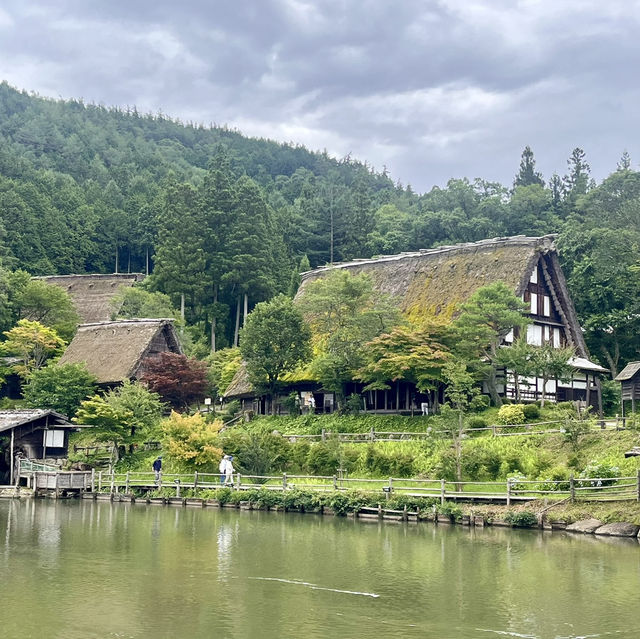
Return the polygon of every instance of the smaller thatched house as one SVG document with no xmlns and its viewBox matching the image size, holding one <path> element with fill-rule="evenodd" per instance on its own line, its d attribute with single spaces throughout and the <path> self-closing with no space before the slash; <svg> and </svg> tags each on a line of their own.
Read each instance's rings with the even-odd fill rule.
<svg viewBox="0 0 640 639">
<path fill-rule="evenodd" d="M 16 467 L 16 460 L 18 456 L 37 461 L 46 461 L 50 463 L 67 458 L 68 454 L 69 433 L 79 428 L 70 422 L 67 417 L 52 410 L 34 409 L 20 409 L 16 410 L 0 410 L 0 434 L 9 440 L 4 453 L 0 450 L 0 484 L 7 480 L 12 484 L 17 476 Z"/>
<path fill-rule="evenodd" d="M 636 402 L 640 400 L 640 361 L 630 362 L 613 380 L 621 383 L 621 403 L 622 415 L 624 418 L 625 412 L 625 401 L 631 401 L 631 410 L 634 415 L 636 411 Z"/>
<path fill-rule="evenodd" d="M 78 314 L 84 323 L 92 323 L 110 320 L 113 310 L 112 301 L 116 294 L 124 287 L 130 287 L 144 278 L 144 274 L 136 273 L 128 274 L 103 274 L 81 275 L 65 275 L 47 276 L 39 278 L 49 284 L 53 284 L 65 290 L 70 296 Z"/>
<path fill-rule="evenodd" d="M 157 357 L 164 352 L 183 354 L 173 323 L 173 319 L 134 319 L 109 322 L 103 322 L 80 325 L 76 334 L 61 359 L 59 363 L 85 363 L 89 372 L 95 376 L 101 386 L 108 387 L 120 384 L 125 380 L 139 378 L 144 372 L 144 363 L 147 359 Z"/>
</svg>

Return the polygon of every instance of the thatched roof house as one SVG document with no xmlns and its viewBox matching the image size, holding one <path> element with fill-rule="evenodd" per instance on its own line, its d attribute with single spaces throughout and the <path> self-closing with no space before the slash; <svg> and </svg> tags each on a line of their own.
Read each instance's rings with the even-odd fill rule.
<svg viewBox="0 0 640 639">
<path fill-rule="evenodd" d="M 85 363 L 88 369 L 102 385 L 115 385 L 125 380 L 138 378 L 143 372 L 144 360 L 158 356 L 164 352 L 183 353 L 171 319 L 136 319 L 110 322 L 103 322 L 80 325 L 76 334 L 61 359 L 59 363 Z"/>
<path fill-rule="evenodd" d="M 135 283 L 143 279 L 145 275 L 138 273 L 126 274 L 62 275 L 39 277 L 46 282 L 59 286 L 69 294 L 79 315 L 84 323 L 90 323 L 110 320 L 113 309 L 111 303 L 117 292 L 123 287 L 131 287 Z"/>
<path fill-rule="evenodd" d="M 569 345 L 575 347 L 576 357 L 572 363 L 580 372 L 568 385 L 553 381 L 546 389 L 546 394 L 559 400 L 590 400 L 590 393 L 597 390 L 597 375 L 606 370 L 589 361 L 589 355 L 560 264 L 553 235 L 539 237 L 520 236 L 496 238 L 482 241 L 335 264 L 318 268 L 302 274 L 302 280 L 296 299 L 303 297 L 309 284 L 337 270 L 345 269 L 354 274 L 367 273 L 372 279 L 375 289 L 391 297 L 406 316 L 413 320 L 432 315 L 454 316 L 460 304 L 468 300 L 479 288 L 501 280 L 530 306 L 530 323 L 527 329 L 527 340 L 533 344 L 551 343 L 557 346 Z M 241 369 L 226 392 L 225 397 L 250 397 L 247 377 Z M 541 394 L 541 380 L 532 380 L 524 395 L 526 399 L 538 399 Z M 385 408 L 395 404 L 397 410 L 402 402 L 400 388 L 395 400 L 382 399 Z M 505 379 L 502 389 L 507 396 L 513 396 L 514 389 Z M 505 336 L 505 343 L 511 343 L 515 337 L 511 333 Z"/>
</svg>

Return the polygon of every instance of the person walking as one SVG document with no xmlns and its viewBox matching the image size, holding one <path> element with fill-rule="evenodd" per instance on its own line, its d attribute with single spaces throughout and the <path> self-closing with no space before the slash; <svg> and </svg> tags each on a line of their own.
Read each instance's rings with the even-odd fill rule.
<svg viewBox="0 0 640 639">
<path fill-rule="evenodd" d="M 229 456 L 224 454 L 219 464 L 220 479 L 220 483 L 223 484 L 225 483 L 226 473 L 226 468 Z"/>
<path fill-rule="evenodd" d="M 224 486 L 233 486 L 233 474 L 235 471 L 232 461 L 234 456 L 226 456 L 228 457 L 225 468 L 225 477 Z"/>
<path fill-rule="evenodd" d="M 155 481 L 156 485 L 159 485 L 161 476 L 162 464 L 162 456 L 158 456 L 154 462 L 152 466 L 155 476 Z"/>
</svg>

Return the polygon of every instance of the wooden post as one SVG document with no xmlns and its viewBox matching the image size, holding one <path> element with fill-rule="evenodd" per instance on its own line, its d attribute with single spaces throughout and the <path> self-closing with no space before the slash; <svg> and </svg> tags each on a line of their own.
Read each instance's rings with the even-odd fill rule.
<svg viewBox="0 0 640 639">
<path fill-rule="evenodd" d="M 95 492 L 95 468 L 92 468 L 91 473 L 91 491 L 92 493 Z"/>
<path fill-rule="evenodd" d="M 98 491 L 101 492 L 102 488 L 102 471 L 99 471 L 98 476 Z"/>
<path fill-rule="evenodd" d="M 393 493 L 393 479 L 390 477 L 389 476 L 388 485 L 389 490 L 388 493 L 388 494 L 390 498 L 392 491 Z"/>
<path fill-rule="evenodd" d="M 111 474 L 110 487 L 110 491 L 113 495 L 114 491 L 114 483 L 115 479 L 114 472 L 112 469 Z"/>
<path fill-rule="evenodd" d="M 321 435 L 321 441 L 326 441 L 327 436 L 325 428 L 322 428 Z"/>
<path fill-rule="evenodd" d="M 283 473 L 282 486 L 283 491 L 286 491 L 287 489 L 287 474 L 285 473 Z"/>
<path fill-rule="evenodd" d="M 640 503 L 640 469 L 638 469 L 637 474 L 637 501 L 639 501 Z"/>
<path fill-rule="evenodd" d="M 495 437 L 496 435 L 496 426 L 494 425 L 492 425 L 492 436 Z"/>
<path fill-rule="evenodd" d="M 378 518 L 380 519 L 384 518 L 383 517 L 382 507 L 380 503 L 378 503 Z"/>
<path fill-rule="evenodd" d="M 57 472 L 55 472 L 55 494 L 55 498 L 57 499 L 59 495 L 58 483 L 59 473 Z"/>
<path fill-rule="evenodd" d="M 177 481 L 176 479 L 176 497 L 179 498 L 180 498 L 181 494 L 180 495 L 181 486 L 179 478 Z"/>
<path fill-rule="evenodd" d="M 15 464 L 14 455 L 14 438 L 15 428 L 11 428 L 10 451 L 10 485 L 14 485 L 14 468 Z"/>
<path fill-rule="evenodd" d="M 403 508 L 403 521 L 408 521 L 407 505 L 405 504 Z"/>
<path fill-rule="evenodd" d="M 441 479 L 441 505 L 444 505 L 445 501 L 445 480 L 443 479 Z"/>
<path fill-rule="evenodd" d="M 572 502 L 575 501 L 575 483 L 573 473 L 570 477 L 570 498 Z"/>
<path fill-rule="evenodd" d="M 337 477 L 337 475 L 334 475 L 333 478 L 333 488 L 336 492 L 338 490 Z"/>
<path fill-rule="evenodd" d="M 241 487 L 241 474 L 239 473 L 237 473 L 236 477 L 237 481 L 236 482 L 235 487 L 237 491 L 240 491 Z"/>
<path fill-rule="evenodd" d="M 369 437 L 371 441 L 375 441 L 375 432 L 374 427 L 371 427 L 369 435 Z"/>
<path fill-rule="evenodd" d="M 506 502 L 507 506 L 511 506 L 511 490 L 512 486 L 510 477 L 507 480 L 507 491 Z"/>
<path fill-rule="evenodd" d="M 130 478 L 130 472 L 128 471 L 126 472 L 125 485 L 125 494 L 128 494 L 129 492 Z"/>
<path fill-rule="evenodd" d="M 198 471 L 195 471 L 194 474 L 194 486 L 193 484 L 194 491 L 196 490 L 198 483 Z"/>
</svg>

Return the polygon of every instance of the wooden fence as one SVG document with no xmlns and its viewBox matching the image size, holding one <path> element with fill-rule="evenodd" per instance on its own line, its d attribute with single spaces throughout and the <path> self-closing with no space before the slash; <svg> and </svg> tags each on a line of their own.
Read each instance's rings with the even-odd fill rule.
<svg viewBox="0 0 640 639">
<path fill-rule="evenodd" d="M 320 434 L 298 434 L 284 433 L 282 436 L 292 442 L 303 441 L 316 442 L 334 438 L 341 442 L 350 443 L 359 443 L 381 441 L 408 441 L 423 440 L 434 436 L 436 431 L 429 428 L 425 431 L 407 431 L 403 432 L 383 431 L 377 431 L 373 427 L 367 432 L 334 432 L 323 429 Z M 485 427 L 463 429 L 462 433 L 466 435 L 484 432 L 490 432 L 492 436 L 497 437 L 543 435 L 566 432 L 565 422 L 561 420 L 550 421 L 522 424 L 496 424 Z M 607 429 L 621 430 L 625 429 L 624 420 L 618 419 L 617 420 L 597 421 L 591 429 L 592 432 L 600 432 Z M 557 428 L 539 428 L 542 426 L 557 426 Z"/>
<path fill-rule="evenodd" d="M 267 490 L 285 491 L 294 489 L 318 491 L 341 491 L 355 489 L 370 493 L 378 493 L 387 495 L 402 494 L 416 497 L 437 498 L 443 503 L 448 500 L 461 501 L 480 501 L 503 502 L 508 504 L 545 498 L 569 499 L 573 501 L 605 501 L 640 500 L 640 469 L 636 476 L 608 478 L 570 478 L 566 480 L 524 480 L 514 478 L 501 482 L 454 482 L 442 479 L 394 478 L 383 479 L 353 478 L 334 476 L 291 475 L 287 474 L 266 476 L 234 474 L 231 489 L 238 491 L 263 488 Z M 174 487 L 178 498 L 184 490 L 194 491 L 218 488 L 222 486 L 219 474 L 200 473 L 186 474 L 161 474 L 157 483 L 152 473 L 120 473 L 95 471 L 91 474 L 90 485 L 92 491 L 116 493 L 122 490 L 127 494 L 136 489 L 147 491 L 163 487 Z"/>
</svg>

